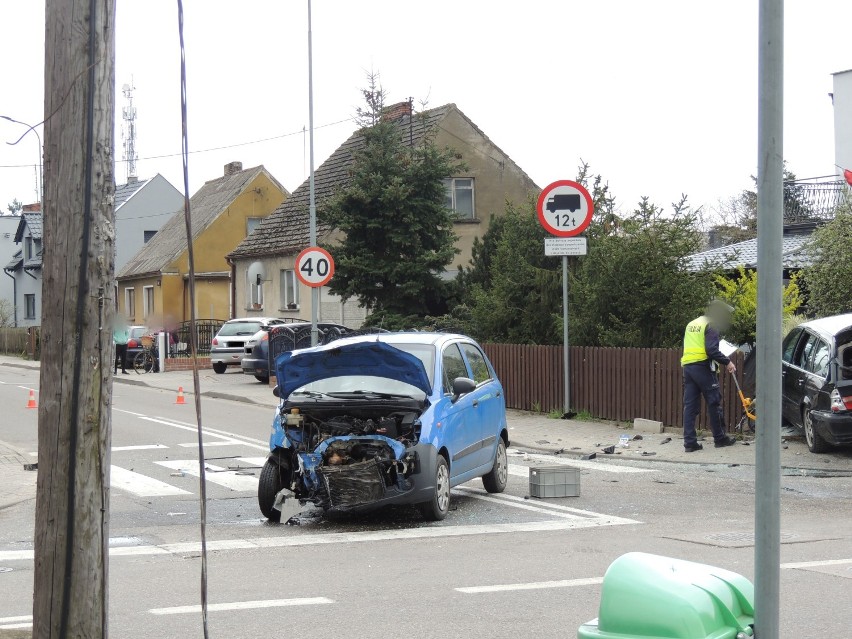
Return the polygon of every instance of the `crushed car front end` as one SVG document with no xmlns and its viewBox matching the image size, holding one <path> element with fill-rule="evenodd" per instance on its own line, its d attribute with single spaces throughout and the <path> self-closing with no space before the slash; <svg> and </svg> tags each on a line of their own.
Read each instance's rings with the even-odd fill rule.
<svg viewBox="0 0 852 639">
<path fill-rule="evenodd" d="M 421 360 L 380 341 L 340 345 L 282 354 L 276 363 L 280 401 L 272 426 L 268 466 L 262 474 L 259 489 L 259 505 L 264 515 L 273 520 L 281 518 L 282 502 L 314 505 L 326 511 L 350 512 L 374 509 L 391 504 L 418 503 L 428 500 L 435 490 L 432 474 L 421 471 L 433 467 L 438 453 L 432 444 L 421 441 L 424 413 L 428 413 L 430 385 Z"/>
</svg>

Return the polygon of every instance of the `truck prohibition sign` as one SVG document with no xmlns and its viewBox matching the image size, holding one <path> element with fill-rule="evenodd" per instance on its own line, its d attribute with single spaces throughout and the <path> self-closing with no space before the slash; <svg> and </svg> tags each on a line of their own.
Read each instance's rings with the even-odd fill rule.
<svg viewBox="0 0 852 639">
<path fill-rule="evenodd" d="M 571 237 L 581 234 L 590 224 L 593 212 L 593 202 L 591 196 L 583 186 L 576 182 L 568 180 L 560 180 L 549 185 L 543 189 L 537 203 L 537 214 L 540 222 L 545 229 L 552 234 L 559 237 Z"/>
</svg>

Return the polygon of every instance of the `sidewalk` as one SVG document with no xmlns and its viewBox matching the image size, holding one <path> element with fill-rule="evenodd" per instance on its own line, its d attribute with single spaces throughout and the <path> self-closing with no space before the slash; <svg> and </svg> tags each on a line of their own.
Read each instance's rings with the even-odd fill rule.
<svg viewBox="0 0 852 639">
<path fill-rule="evenodd" d="M 616 460 L 654 461 L 685 463 L 754 465 L 756 445 L 750 438 L 732 447 L 716 449 L 709 433 L 703 441 L 704 450 L 686 454 L 679 429 L 668 428 L 665 434 L 635 433 L 630 427 L 618 426 L 610 422 L 552 419 L 545 415 L 509 410 L 508 414 L 509 434 L 512 447 L 549 454 L 557 454 L 563 458 L 579 458 L 594 453 L 599 461 Z M 242 402 L 274 408 L 277 404 L 271 388 L 236 370 L 218 376 L 211 369 L 199 370 L 201 396 Z M 816 455 L 809 452 L 803 438 L 793 434 L 783 438 L 781 464 L 788 469 L 811 469 L 824 472 L 852 472 L 852 451 L 848 448 L 825 454 Z M 142 385 L 174 393 L 182 386 L 188 402 L 192 402 L 192 371 L 172 371 L 164 373 L 118 375 L 113 379 L 117 388 L 126 385 Z M 0 356 L 0 367 L 6 365 L 38 369 L 38 363 Z M 624 433 L 631 437 L 628 448 L 618 447 L 619 439 Z M 615 444 L 615 453 L 605 454 L 602 449 Z M 642 440 L 631 440 L 635 435 L 641 435 Z"/>
<path fill-rule="evenodd" d="M 3 487 L 0 497 L 0 510 L 4 509 L 30 499 L 34 499 L 36 495 L 36 486 L 37 472 L 24 470 L 24 465 L 34 463 L 35 459 L 30 459 L 22 452 L 1 441 L 0 442 L 0 483 Z"/>
</svg>

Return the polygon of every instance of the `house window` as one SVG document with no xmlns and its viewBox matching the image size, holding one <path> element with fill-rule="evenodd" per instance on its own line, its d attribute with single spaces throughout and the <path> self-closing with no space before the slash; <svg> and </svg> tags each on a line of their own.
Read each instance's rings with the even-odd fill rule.
<svg viewBox="0 0 852 639">
<path fill-rule="evenodd" d="M 28 260 L 32 259 L 33 255 L 33 240 L 31 236 L 24 237 L 24 259 Z"/>
<path fill-rule="evenodd" d="M 25 310 L 25 319 L 36 319 L 36 307 L 35 294 L 24 294 Z"/>
<path fill-rule="evenodd" d="M 124 294 L 125 308 L 125 313 L 128 319 L 135 319 L 135 290 L 132 286 L 128 288 L 125 288 Z"/>
<path fill-rule="evenodd" d="M 257 217 L 247 217 L 246 220 L 247 235 L 249 235 L 258 227 L 261 222 L 263 218 Z"/>
<path fill-rule="evenodd" d="M 247 310 L 262 310 L 263 306 L 263 281 L 259 278 L 252 280 L 246 272 Z"/>
<path fill-rule="evenodd" d="M 154 305 L 154 290 L 153 286 L 143 286 L 143 317 L 146 319 L 152 316 L 155 310 Z"/>
<path fill-rule="evenodd" d="M 474 219 L 474 178 L 448 178 L 444 180 L 444 185 L 446 190 L 445 199 L 445 206 L 454 212 L 457 219 Z"/>
<path fill-rule="evenodd" d="M 294 310 L 299 308 L 299 289 L 298 282 L 296 278 L 294 270 L 280 270 L 280 284 L 281 288 L 280 295 L 282 310 L 287 309 Z"/>
<path fill-rule="evenodd" d="M 149 241 L 156 235 L 157 231 L 155 230 L 147 230 L 143 231 L 143 243 L 147 243 Z"/>
</svg>

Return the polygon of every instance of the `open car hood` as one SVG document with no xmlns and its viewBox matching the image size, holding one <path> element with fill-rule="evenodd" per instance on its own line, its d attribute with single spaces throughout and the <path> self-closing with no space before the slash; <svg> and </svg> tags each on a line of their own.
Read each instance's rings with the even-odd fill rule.
<svg viewBox="0 0 852 639">
<path fill-rule="evenodd" d="M 332 344 L 299 351 L 282 353 L 276 360 L 276 374 L 279 390 L 279 397 L 284 400 L 295 390 L 310 383 L 330 378 L 360 375 L 374 376 L 406 383 L 424 392 L 427 396 L 432 392 L 427 373 L 420 359 L 389 344 L 377 341 L 367 341 L 340 345 Z"/>
</svg>

